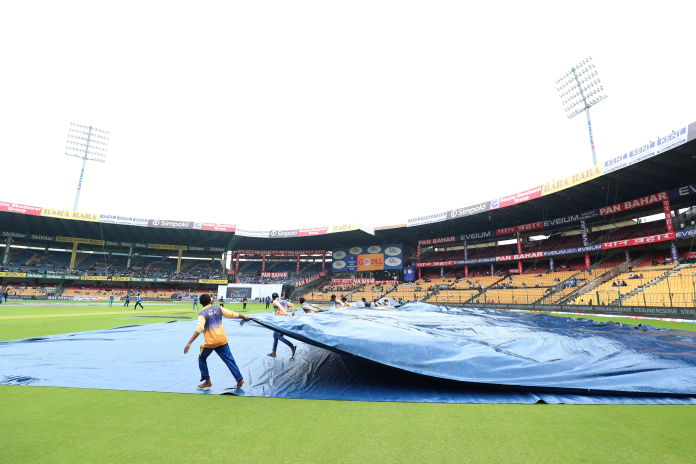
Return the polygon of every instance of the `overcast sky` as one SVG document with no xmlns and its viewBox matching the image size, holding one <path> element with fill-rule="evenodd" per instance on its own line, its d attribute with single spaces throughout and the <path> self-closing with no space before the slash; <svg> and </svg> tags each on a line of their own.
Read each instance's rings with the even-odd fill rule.
<svg viewBox="0 0 696 464">
<path fill-rule="evenodd" d="M 567 120 L 554 81 L 582 59 L 591 55 L 609 97 L 591 110 L 597 153 L 600 163 L 696 120 L 693 33 L 696 2 L 441 2 L 376 1 L 328 2 L 309 2 L 5 2 L 0 17 L 0 119 L 0 201 L 72 210 L 82 161 L 64 155 L 70 122 L 90 125 L 112 132 L 106 164 L 88 162 L 79 207 L 82 212 L 121 214 L 149 218 L 229 223 L 246 228 L 290 229 L 357 222 L 377 226 L 405 223 L 408 218 L 463 207 L 537 186 L 592 165 L 585 115 Z"/>
</svg>

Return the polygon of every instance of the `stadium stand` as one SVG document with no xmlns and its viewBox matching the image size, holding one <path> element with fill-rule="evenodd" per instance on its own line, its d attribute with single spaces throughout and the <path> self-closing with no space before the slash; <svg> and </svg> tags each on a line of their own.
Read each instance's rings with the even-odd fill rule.
<svg viewBox="0 0 696 464">
<path fill-rule="evenodd" d="M 646 282 L 646 287 L 640 292 L 627 298 L 623 304 L 640 306 L 644 305 L 657 306 L 661 306 L 692 307 L 696 306 L 696 266 L 692 265 L 686 265 L 685 267 L 676 271 L 675 273 L 665 272 L 654 282 Z M 675 270 L 676 266 L 670 266 L 667 271 Z M 638 272 L 644 274 L 643 267 Z"/>
</svg>

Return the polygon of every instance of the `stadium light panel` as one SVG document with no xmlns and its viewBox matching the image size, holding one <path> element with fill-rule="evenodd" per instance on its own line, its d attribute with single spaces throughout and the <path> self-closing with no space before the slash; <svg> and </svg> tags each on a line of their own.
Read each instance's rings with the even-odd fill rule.
<svg viewBox="0 0 696 464">
<path fill-rule="evenodd" d="M 594 63 L 590 63 L 592 57 L 587 57 L 556 81 L 556 83 L 563 82 L 561 86 L 557 88 L 567 117 L 570 119 L 578 115 L 584 111 L 587 116 L 589 132 L 592 150 L 593 164 L 597 164 L 595 147 L 593 139 L 589 109 L 596 104 L 608 97 L 605 94 L 591 100 L 587 99 L 603 90 L 603 86 L 598 86 L 601 82 L 597 75 Z M 597 77 L 596 81 L 589 82 L 590 78 Z M 567 86 L 572 86 L 571 89 L 564 90 Z M 594 89 L 595 84 L 599 87 Z M 588 76 L 586 74 L 593 70 Z"/>
<path fill-rule="evenodd" d="M 65 155 L 82 159 L 83 163 L 74 206 L 74 211 L 77 211 L 79 199 L 86 164 L 87 160 L 100 162 L 104 163 L 108 147 L 108 132 L 90 126 L 86 126 L 75 123 L 70 123 Z"/>
</svg>

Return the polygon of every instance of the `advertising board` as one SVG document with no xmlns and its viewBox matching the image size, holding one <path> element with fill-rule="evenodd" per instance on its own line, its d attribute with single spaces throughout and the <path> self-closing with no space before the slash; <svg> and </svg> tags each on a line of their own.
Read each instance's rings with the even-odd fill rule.
<svg viewBox="0 0 696 464">
<path fill-rule="evenodd" d="M 403 248 L 402 244 L 387 244 L 383 245 L 361 246 L 346 248 L 340 248 L 332 250 L 332 268 L 334 273 L 382 270 L 399 270 L 403 269 Z"/>
</svg>

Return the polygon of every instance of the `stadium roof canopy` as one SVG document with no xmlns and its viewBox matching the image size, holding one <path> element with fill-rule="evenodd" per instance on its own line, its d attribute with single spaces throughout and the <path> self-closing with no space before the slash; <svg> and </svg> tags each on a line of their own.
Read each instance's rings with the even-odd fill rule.
<svg viewBox="0 0 696 464">
<path fill-rule="evenodd" d="M 577 214 L 594 209 L 616 204 L 696 182 L 696 122 L 689 125 L 689 141 L 675 148 L 632 165 L 593 178 L 568 188 L 541 197 L 505 207 L 454 219 L 411 227 L 405 225 L 376 228 L 376 236 L 386 244 L 398 238 L 405 243 L 416 243 L 420 240 L 459 234 L 466 234 L 519 225 Z M 686 197 L 681 201 L 671 200 L 671 207 L 694 201 L 693 197 Z M 661 209 L 661 205 L 652 205 L 651 209 Z M 650 208 L 645 207 L 630 212 L 632 213 Z M 499 190 L 504 191 L 504 186 Z"/>
<path fill-rule="evenodd" d="M 656 154 L 629 165 L 630 153 L 556 181 L 531 189 L 535 193 L 517 202 L 509 199 L 515 196 L 483 201 L 470 207 L 435 214 L 439 221 L 410 227 L 405 224 L 373 228 L 358 223 L 309 229 L 259 231 L 244 230 L 232 225 L 115 217 L 110 215 L 76 213 L 0 202 L 0 232 L 83 238 L 106 241 L 195 246 L 234 250 L 328 250 L 339 247 L 392 243 L 416 245 L 419 240 L 487 231 L 572 215 L 690 184 L 696 182 L 696 122 L 680 130 L 683 135 L 679 145 L 660 154 Z M 692 197 L 671 200 L 673 208 L 694 201 Z M 662 207 L 654 204 L 648 207 L 635 209 L 632 213 Z M 663 139 L 674 138 L 675 133 Z M 642 148 L 633 152 L 641 153 Z"/>
</svg>

